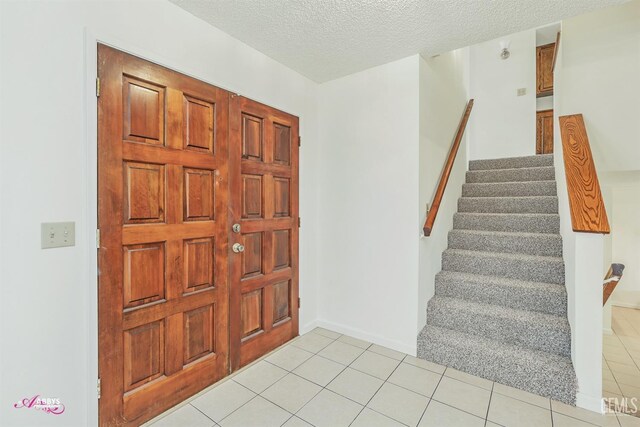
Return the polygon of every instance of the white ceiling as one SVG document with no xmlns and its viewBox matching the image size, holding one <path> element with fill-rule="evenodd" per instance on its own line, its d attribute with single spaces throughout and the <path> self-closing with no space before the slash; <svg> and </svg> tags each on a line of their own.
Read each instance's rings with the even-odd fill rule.
<svg viewBox="0 0 640 427">
<path fill-rule="evenodd" d="M 315 81 L 323 82 L 418 53 L 429 56 L 543 25 L 599 8 L 621 3 L 626 0 L 170 0 L 174 3 L 207 22 Z"/>
</svg>

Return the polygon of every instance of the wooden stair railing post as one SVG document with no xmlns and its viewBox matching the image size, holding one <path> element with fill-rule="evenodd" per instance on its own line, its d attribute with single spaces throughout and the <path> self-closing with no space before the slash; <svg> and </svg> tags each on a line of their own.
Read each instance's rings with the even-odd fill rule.
<svg viewBox="0 0 640 427">
<path fill-rule="evenodd" d="M 559 118 L 568 195 L 573 231 L 608 234 L 610 230 L 606 211 L 591 151 L 584 120 L 582 114 L 562 116 Z"/>
<path fill-rule="evenodd" d="M 474 100 L 470 99 L 467 104 L 459 124 L 456 135 L 450 150 L 449 155 L 445 164 L 435 193 L 429 210 L 426 219 L 423 229 L 425 236 L 430 236 L 438 212 L 454 163 L 472 108 L 473 108 Z"/>
</svg>

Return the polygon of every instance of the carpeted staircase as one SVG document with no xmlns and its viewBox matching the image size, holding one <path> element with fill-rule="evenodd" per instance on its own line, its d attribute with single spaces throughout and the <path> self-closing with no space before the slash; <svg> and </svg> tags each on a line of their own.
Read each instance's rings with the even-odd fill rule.
<svg viewBox="0 0 640 427">
<path fill-rule="evenodd" d="M 435 276 L 435 297 L 428 302 L 427 324 L 418 336 L 418 356 L 422 358 L 504 384 L 575 405 L 577 382 L 571 359 L 571 337 L 567 314 L 567 297 L 564 285 L 564 268 L 552 154 L 526 157 L 471 161 L 454 221 L 454 225 L 448 236 L 448 247 L 442 255 L 442 271 Z"/>
</svg>

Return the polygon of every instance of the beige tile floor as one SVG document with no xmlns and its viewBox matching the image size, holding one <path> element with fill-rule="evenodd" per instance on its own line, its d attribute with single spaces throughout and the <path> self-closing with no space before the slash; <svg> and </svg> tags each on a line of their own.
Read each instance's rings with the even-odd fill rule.
<svg viewBox="0 0 640 427">
<path fill-rule="evenodd" d="M 324 329 L 318 328 L 289 343 L 149 422 L 147 426 L 240 427 L 298 426 L 336 427 L 421 426 L 536 426 L 574 427 L 601 426 L 639 427 L 640 419 L 622 414 L 599 415 L 422 360 L 396 351 Z"/>
<path fill-rule="evenodd" d="M 623 402 L 625 397 L 627 402 L 634 398 L 637 406 L 640 406 L 640 310 L 618 307 L 612 307 L 612 323 L 613 335 L 605 335 L 603 339 L 603 397 L 617 399 L 618 402 Z"/>
</svg>

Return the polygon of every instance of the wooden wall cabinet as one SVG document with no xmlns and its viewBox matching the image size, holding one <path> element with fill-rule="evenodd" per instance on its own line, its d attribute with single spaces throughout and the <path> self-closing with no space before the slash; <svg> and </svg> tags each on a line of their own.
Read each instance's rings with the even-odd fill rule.
<svg viewBox="0 0 640 427">
<path fill-rule="evenodd" d="M 536 112 L 536 154 L 548 154 L 553 153 L 554 137 L 553 110 L 545 110 Z"/>
<path fill-rule="evenodd" d="M 537 84 L 536 93 L 538 97 L 552 95 L 553 93 L 553 63 L 556 43 L 551 43 L 536 48 L 536 72 Z"/>
</svg>

